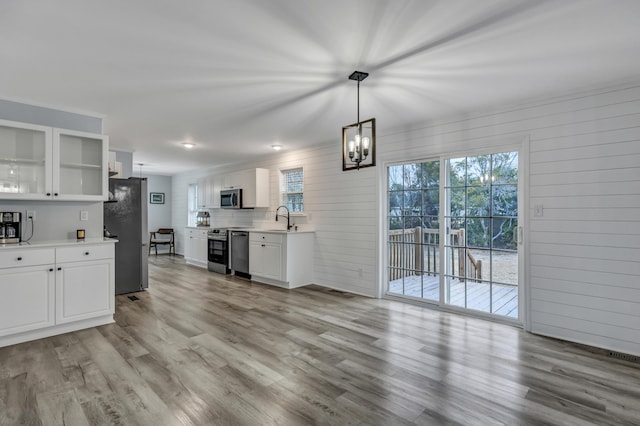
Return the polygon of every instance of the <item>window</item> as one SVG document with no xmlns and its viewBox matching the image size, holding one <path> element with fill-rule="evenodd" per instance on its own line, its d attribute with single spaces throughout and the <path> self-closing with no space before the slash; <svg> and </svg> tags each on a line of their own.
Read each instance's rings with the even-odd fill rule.
<svg viewBox="0 0 640 426">
<path fill-rule="evenodd" d="M 302 168 L 295 168 L 295 169 L 282 170 L 281 190 L 282 196 L 282 204 L 287 206 L 290 212 L 295 213 L 300 213 L 304 212 L 303 181 L 304 180 Z"/>
<path fill-rule="evenodd" d="M 198 191 L 198 185 L 194 183 L 188 185 L 188 226 L 196 226 L 197 219 L 198 205 L 197 195 Z"/>
</svg>

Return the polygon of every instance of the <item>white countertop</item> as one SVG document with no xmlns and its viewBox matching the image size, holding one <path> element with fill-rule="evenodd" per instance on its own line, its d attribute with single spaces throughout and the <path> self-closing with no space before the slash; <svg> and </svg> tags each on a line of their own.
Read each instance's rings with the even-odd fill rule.
<svg viewBox="0 0 640 426">
<path fill-rule="evenodd" d="M 314 230 L 299 230 L 297 231 L 293 230 L 287 231 L 283 229 L 264 229 L 249 227 L 227 227 L 223 226 L 217 227 L 193 227 L 187 226 L 186 229 L 193 229 L 204 230 L 208 231 L 212 229 L 227 229 L 230 231 L 238 231 L 253 232 L 268 233 L 289 234 L 314 233 Z"/>
<path fill-rule="evenodd" d="M 39 241 L 25 242 L 10 244 L 0 244 L 0 250 L 20 248 L 30 248 L 53 247 L 77 245 L 113 244 L 118 242 L 118 239 L 108 238 L 87 238 L 84 240 L 57 240 Z"/>
<path fill-rule="evenodd" d="M 283 229 L 269 229 L 249 228 L 243 228 L 239 229 L 231 229 L 232 231 L 234 230 L 238 230 L 251 232 L 262 233 L 288 234 L 314 233 L 316 231 L 310 230 L 299 230 L 297 231 L 293 230 L 287 231 Z"/>
</svg>

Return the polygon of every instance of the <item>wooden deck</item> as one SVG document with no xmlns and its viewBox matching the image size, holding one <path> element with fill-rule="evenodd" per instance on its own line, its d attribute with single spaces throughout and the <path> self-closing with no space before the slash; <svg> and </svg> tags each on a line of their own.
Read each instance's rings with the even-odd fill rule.
<svg viewBox="0 0 640 426">
<path fill-rule="evenodd" d="M 496 284 L 480 283 L 467 281 L 467 308 L 514 318 L 518 318 L 518 287 Z M 412 275 L 389 282 L 389 293 L 420 298 L 433 301 L 439 301 L 439 278 L 435 276 L 421 275 Z M 450 305 L 465 307 L 465 283 L 458 280 L 452 280 L 450 287 Z M 493 310 L 489 309 L 492 301 Z"/>
</svg>

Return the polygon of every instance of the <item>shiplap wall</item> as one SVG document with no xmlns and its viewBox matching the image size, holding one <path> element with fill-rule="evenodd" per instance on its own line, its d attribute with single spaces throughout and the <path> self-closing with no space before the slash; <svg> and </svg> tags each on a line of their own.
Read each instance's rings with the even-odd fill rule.
<svg viewBox="0 0 640 426">
<path fill-rule="evenodd" d="M 280 169 L 303 166 L 305 171 L 305 206 L 310 215 L 307 225 L 316 228 L 314 281 L 318 284 L 346 291 L 375 296 L 384 277 L 382 265 L 384 261 L 378 247 L 383 238 L 384 164 L 395 161 L 415 160 L 480 151 L 492 151 L 519 146 L 528 141 L 527 163 L 522 177 L 528 185 L 520 201 L 529 209 L 521 222 L 525 228 L 527 253 L 525 281 L 527 286 L 526 327 L 533 332 L 628 353 L 640 354 L 640 87 L 640 83 L 577 92 L 438 121 L 429 120 L 399 129 L 386 129 L 383 120 L 378 121 L 378 166 L 354 172 L 341 172 L 340 143 L 322 144 L 315 148 L 274 155 L 257 162 L 214 171 L 264 167 L 271 170 L 272 209 L 278 205 L 278 173 Z M 173 208 L 174 228 L 181 229 L 186 223 L 186 186 L 208 170 L 197 174 L 176 176 L 173 180 Z M 231 222 L 268 219 L 273 212 L 256 212 L 214 213 L 212 221 Z M 533 217 L 534 205 L 543 205 L 543 217 Z"/>
<path fill-rule="evenodd" d="M 376 168 L 363 169 L 359 171 L 342 172 L 340 144 L 333 143 L 291 152 L 284 151 L 267 157 L 260 161 L 178 175 L 173 177 L 173 210 L 174 226 L 179 232 L 176 251 L 183 253 L 184 228 L 187 218 L 187 208 L 186 189 L 189 183 L 195 183 L 200 176 L 259 167 L 270 169 L 270 208 L 238 211 L 217 209 L 211 210 L 211 226 L 245 226 L 258 223 L 273 222 L 270 227 L 276 227 L 275 210 L 281 203 L 279 198 L 280 170 L 302 166 L 304 171 L 304 198 L 306 217 L 293 219 L 302 228 L 307 227 L 316 230 L 314 268 L 314 279 L 316 283 L 332 288 L 370 296 L 377 296 L 377 203 Z"/>
<path fill-rule="evenodd" d="M 420 126 L 396 132 L 379 139 L 383 160 L 417 159 L 487 148 L 493 149 L 528 139 L 528 186 L 520 200 L 529 208 L 523 221 L 527 235 L 526 278 L 528 287 L 526 328 L 536 333 L 633 354 L 640 354 L 640 83 L 581 92 Z M 542 206 L 543 215 L 534 217 L 534 206 Z"/>
</svg>

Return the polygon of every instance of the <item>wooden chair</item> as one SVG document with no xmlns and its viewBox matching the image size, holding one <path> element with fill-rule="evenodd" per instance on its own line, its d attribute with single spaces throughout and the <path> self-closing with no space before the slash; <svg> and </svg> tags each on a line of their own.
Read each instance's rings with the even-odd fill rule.
<svg viewBox="0 0 640 426">
<path fill-rule="evenodd" d="M 150 232 L 149 251 L 149 255 L 151 252 L 151 248 L 154 247 L 156 256 L 158 253 L 158 246 L 168 245 L 170 254 L 175 254 L 174 232 L 173 228 L 160 228 L 156 231 Z"/>
</svg>

